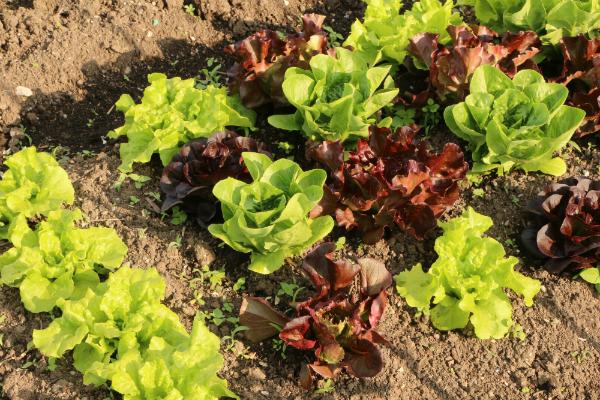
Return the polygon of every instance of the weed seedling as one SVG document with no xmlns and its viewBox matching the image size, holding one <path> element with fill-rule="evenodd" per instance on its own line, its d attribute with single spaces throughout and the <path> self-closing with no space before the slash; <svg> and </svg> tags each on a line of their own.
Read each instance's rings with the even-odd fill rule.
<svg viewBox="0 0 600 400">
<path fill-rule="evenodd" d="M 186 213 L 178 207 L 177 206 L 172 209 L 172 212 L 171 223 L 176 226 L 184 224 L 187 220 L 188 217 Z"/>
<path fill-rule="evenodd" d="M 282 340 L 277 338 L 273 338 L 272 341 L 272 346 L 274 350 L 278 353 L 283 360 L 286 360 L 287 356 L 286 357 L 287 344 Z"/>
<path fill-rule="evenodd" d="M 428 136 L 431 130 L 439 124 L 441 120 L 439 110 L 440 112 L 440 105 L 436 103 L 433 99 L 428 99 L 427 104 L 422 108 L 423 116 L 423 121 L 422 123 L 425 129 L 425 136 Z"/>
<path fill-rule="evenodd" d="M 184 7 L 185 12 L 192 16 L 195 16 L 195 12 L 196 10 L 194 5 L 192 4 L 186 4 L 188 5 L 184 5 L 183 9 Z"/>
<path fill-rule="evenodd" d="M 319 382 L 319 387 L 315 390 L 315 394 L 325 394 L 332 393 L 335 389 L 334 384 L 332 379 L 327 379 Z"/>
<path fill-rule="evenodd" d="M 337 32 L 331 27 L 327 25 L 323 26 L 323 30 L 327 33 L 329 45 L 332 47 L 340 47 L 344 39 L 343 35 Z"/>
<path fill-rule="evenodd" d="M 130 199 L 130 203 L 129 201 L 130 206 L 132 206 L 137 205 L 140 201 L 140 200 L 137 196 L 132 195 L 129 199 Z"/>
<path fill-rule="evenodd" d="M 207 67 L 201 70 L 199 76 L 196 80 L 196 87 L 201 89 L 205 89 L 208 85 L 213 85 L 217 87 L 222 87 L 220 80 L 221 71 L 220 70 L 222 66 L 214 57 L 207 58 Z"/>
</svg>

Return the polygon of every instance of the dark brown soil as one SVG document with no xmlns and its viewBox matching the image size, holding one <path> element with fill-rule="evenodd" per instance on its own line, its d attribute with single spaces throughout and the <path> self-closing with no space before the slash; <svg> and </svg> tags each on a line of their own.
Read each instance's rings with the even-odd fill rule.
<svg viewBox="0 0 600 400">
<path fill-rule="evenodd" d="M 197 16 L 186 14 L 182 1 L 70 0 L 0 0 L 0 137 L 16 137 L 25 132 L 42 150 L 56 149 L 78 192 L 77 205 L 87 214 L 90 224 L 115 227 L 130 248 L 127 261 L 138 267 L 156 266 L 168 282 L 167 302 L 189 327 L 197 310 L 209 311 L 231 301 L 236 315 L 243 293 L 275 297 L 281 281 L 307 285 L 292 266 L 268 277 L 248 273 L 245 267 L 247 258 L 223 247 L 195 224 L 175 226 L 158 215 L 152 193 L 158 191 L 159 165 L 140 167 L 136 172 L 153 177 L 151 182 L 139 190 L 127 181 L 118 192 L 113 186 L 118 177 L 118 147 L 112 142 L 105 143 L 102 136 L 122 122 L 120 114 L 111 108 L 122 92 L 140 97 L 147 73 L 159 71 L 184 77 L 195 76 L 209 57 L 222 58 L 222 45 L 264 26 L 285 30 L 298 23 L 298 17 L 306 10 L 323 12 L 337 31 L 345 33 L 362 8 L 358 1 L 211 0 L 203 1 Z M 300 364 L 308 356 L 288 349 L 285 360 L 269 341 L 257 346 L 240 337 L 229 350 L 223 347 L 226 363 L 222 373 L 242 399 L 296 399 L 315 398 L 338 399 L 600 399 L 600 298 L 589 284 L 563 276 L 553 276 L 538 269 L 536 263 L 522 256 L 521 271 L 542 281 L 543 289 L 530 309 L 515 298 L 515 319 L 527 334 L 526 339 L 478 340 L 468 331 L 445 333 L 434 330 L 425 318 L 414 318 L 414 313 L 397 295 L 393 295 L 380 329 L 393 345 L 383 350 L 386 365 L 379 377 L 363 380 L 341 377 L 330 394 L 305 394 L 296 384 Z M 68 359 L 59 360 L 56 371 L 47 370 L 47 362 L 36 350 L 26 350 L 32 331 L 46 325 L 50 316 L 26 313 L 21 305 L 17 290 L 0 287 L 0 332 L 3 336 L 0 351 L 0 396 L 10 399 L 104 399 L 112 396 L 106 388 L 85 387 Z M 469 187 L 450 215 L 458 214 L 467 204 L 492 217 L 497 225 L 489 233 L 505 244 L 510 254 L 521 256 L 515 243 L 523 223 L 519 212 L 531 196 L 552 180 L 547 176 L 518 174 L 483 181 L 484 197 L 475 197 Z M 420 244 L 396 230 L 375 246 L 362 246 L 357 238 L 349 234 L 345 252 L 368 255 L 384 260 L 394 274 L 419 262 L 428 265 L 435 260 L 432 238 Z M 600 179 L 598 138 L 565 155 L 569 160 L 570 172 Z M 225 281 L 213 289 L 206 283 L 194 285 L 192 279 L 200 276 L 200 265 L 211 264 L 211 270 L 225 270 Z M 230 334 L 231 324 L 210 327 L 221 337 Z M 238 293 L 231 288 L 239 277 L 246 277 L 246 289 Z M 32 97 L 16 96 L 16 86 L 31 88 Z M 442 132 L 433 138 L 436 143 L 448 137 Z M 203 306 L 194 301 L 196 293 L 205 300 Z M 257 133 L 285 137 L 273 131 Z M 131 195 L 141 200 L 132 206 Z M 181 236 L 181 246 L 172 245 Z"/>
</svg>

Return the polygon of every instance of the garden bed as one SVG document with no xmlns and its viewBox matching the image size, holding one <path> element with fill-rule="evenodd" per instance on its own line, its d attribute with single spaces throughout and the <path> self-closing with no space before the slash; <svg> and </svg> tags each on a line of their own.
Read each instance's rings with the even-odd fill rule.
<svg viewBox="0 0 600 400">
<path fill-rule="evenodd" d="M 243 295 L 276 296 L 282 282 L 293 282 L 309 288 L 309 282 L 297 275 L 298 266 L 286 267 L 267 277 L 247 271 L 248 256 L 233 252 L 191 221 L 176 227 L 157 213 L 158 178 L 162 169 L 159 161 L 136 168 L 136 172 L 153 178 L 140 189 L 128 180 L 117 190 L 119 155 L 115 142 L 103 139 L 108 131 L 121 125 L 123 116 L 112 107 L 122 93 L 129 93 L 139 100 L 149 72 L 164 72 L 170 76 L 195 77 L 210 56 L 228 64 L 232 61 L 223 57 L 222 46 L 266 26 L 289 31 L 305 11 L 322 12 L 335 30 L 345 35 L 364 7 L 357 1 L 308 2 L 276 0 L 254 2 L 211 0 L 195 15 L 186 12 L 181 1 L 16 1 L 0 0 L 0 66 L 3 78 L 0 87 L 0 129 L 5 136 L 24 134 L 20 141 L 26 145 L 29 136 L 39 150 L 54 150 L 75 186 L 76 204 L 87 215 L 89 224 L 114 227 L 130 249 L 125 261 L 140 267 L 155 266 L 168 283 L 166 303 L 190 329 L 195 312 L 226 308 L 225 303 L 233 304 L 232 316 L 237 315 Z M 514 172 L 502 177 L 484 178 L 480 193 L 467 188 L 446 217 L 458 216 L 467 204 L 495 220 L 489 235 L 502 243 L 509 254 L 520 258 L 519 271 L 540 280 L 543 285 L 532 309 L 515 300 L 514 318 L 523 328 L 525 339 L 478 340 L 467 329 L 446 333 L 434 329 L 425 317 L 414 318 L 415 311 L 394 293 L 378 330 L 392 345 L 382 348 L 385 366 L 377 378 L 363 379 L 340 376 L 329 394 L 307 394 L 298 385 L 299 368 L 307 355 L 290 348 L 283 353 L 269 341 L 256 345 L 239 336 L 236 342 L 223 341 L 224 366 L 221 376 L 229 381 L 231 390 L 244 399 L 301 399 L 310 397 L 340 399 L 529 399 L 592 399 L 600 396 L 600 297 L 589 283 L 543 272 L 538 263 L 522 255 L 516 242 L 523 227 L 522 208 L 538 192 L 554 179 L 548 175 Z M 104 399 L 111 396 L 107 389 L 82 385 L 81 375 L 72 368 L 69 358 L 60 360 L 56 369 L 49 372 L 45 359 L 35 350 L 27 350 L 32 331 L 48 324 L 49 316 L 27 313 L 21 304 L 18 290 L 4 286 L 0 288 L 0 332 L 4 336 L 0 356 L 1 393 L 8 399 Z M 429 266 L 437 258 L 432 246 L 437 233 L 420 242 L 396 229 L 375 245 L 363 245 L 358 234 L 346 234 L 345 254 L 378 258 L 395 275 L 419 262 Z M 595 137 L 579 141 L 581 151 L 570 148 L 562 154 L 567 161 L 569 176 L 583 175 L 600 180 L 600 143 Z M 258 125 L 271 143 L 282 139 L 300 146 L 301 134 L 277 131 L 261 120 Z M 210 264 L 210 269 L 226 273 L 222 283 L 213 288 L 202 277 L 200 266 Z M 433 143 L 459 140 L 444 130 L 432 133 Z M 220 337 L 232 334 L 229 323 L 209 328 Z M 15 96 L 16 86 L 32 89 L 31 96 Z M 232 286 L 242 277 L 246 278 L 245 289 L 235 291 Z M 204 298 L 204 306 L 190 302 L 197 296 Z M 335 230 L 331 237 L 336 240 L 343 233 Z"/>
</svg>

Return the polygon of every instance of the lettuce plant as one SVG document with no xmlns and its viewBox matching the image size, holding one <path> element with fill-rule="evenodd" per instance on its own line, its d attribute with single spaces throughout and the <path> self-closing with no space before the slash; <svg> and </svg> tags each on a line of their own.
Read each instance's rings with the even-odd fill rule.
<svg viewBox="0 0 600 400">
<path fill-rule="evenodd" d="M 473 156 L 474 164 L 473 173 L 483 173 L 496 169 L 500 173 L 508 172 L 513 168 L 529 171 L 541 171 L 548 174 L 559 176 L 566 172 L 566 163 L 559 157 L 553 158 L 553 154 L 567 144 L 585 116 L 585 112 L 580 109 L 563 105 L 568 95 L 568 90 L 565 86 L 555 83 L 546 83 L 541 74 L 532 70 L 524 70 L 517 73 L 512 80 L 498 69 L 489 65 L 482 65 L 474 72 L 470 85 L 470 93 L 463 102 L 446 108 L 444 114 L 445 121 L 450 130 L 459 137 L 467 141 Z"/>
<path fill-rule="evenodd" d="M 561 39 L 560 48 L 562 53 L 563 65 L 561 73 L 555 80 L 566 85 L 569 89 L 569 96 L 567 104 L 583 109 L 586 113 L 586 118 L 573 137 L 583 137 L 600 131 L 600 56 L 600 39 L 589 39 L 582 35 L 574 37 L 566 37 Z"/>
<path fill-rule="evenodd" d="M 482 23 L 501 33 L 508 31 L 515 32 L 530 30 L 543 34 L 542 41 L 557 45 L 562 37 L 583 34 L 596 34 L 600 26 L 600 4 L 594 0 L 462 0 L 458 3 L 474 6 L 476 18 Z"/>
<path fill-rule="evenodd" d="M 453 12 L 454 4 L 452 0 L 446 0 L 443 4 L 438 0 L 423 0 L 414 2 L 411 10 L 401 14 L 400 11 L 403 4 L 401 0 L 364 0 L 367 4 L 363 22 L 357 20 L 352 26 L 351 33 L 343 45 L 350 46 L 372 64 L 376 64 L 383 59 L 401 65 L 408 54 L 409 39 L 420 33 L 427 32 L 440 35 L 439 41 L 443 44 L 450 42 L 450 37 L 446 31 L 446 26 L 462 24 L 462 19 L 458 13 Z"/>
<path fill-rule="evenodd" d="M 350 229 L 356 228 L 361 232 L 366 243 L 374 243 L 383 237 L 386 227 L 394 224 L 421 240 L 427 232 L 436 226 L 436 220 L 459 198 L 459 181 L 465 178 L 468 167 L 460 147 L 451 143 L 445 145 L 443 151 L 438 154 L 432 153 L 427 142 L 414 143 L 414 139 L 418 132 L 416 124 L 400 128 L 393 132 L 387 128 L 371 127 L 369 140 L 359 140 L 356 151 L 349 152 L 346 160 L 341 142 L 325 142 L 308 148 L 307 157 L 324 166 L 330 172 L 322 202 L 312 211 L 311 216 L 326 215 L 335 215 L 338 225 Z"/>
<path fill-rule="evenodd" d="M 501 338 L 506 335 L 513 324 L 511 302 L 503 289 L 508 288 L 523 296 L 526 306 L 532 306 L 534 297 L 541 288 L 540 282 L 516 272 L 513 267 L 519 262 L 515 257 L 505 257 L 505 252 L 501 244 L 494 239 L 481 236 L 493 225 L 491 218 L 477 213 L 471 207 L 464 214 L 445 223 L 439 224 L 445 233 L 435 241 L 435 249 L 439 257 L 427 272 L 423 271 L 421 264 L 417 264 L 411 270 L 402 272 L 395 277 L 396 287 L 399 293 L 407 302 L 409 306 L 417 308 L 419 312 L 429 315 L 434 326 L 441 330 L 450 330 L 463 328 L 470 322 L 474 328 L 476 336 L 481 339 Z"/>
<path fill-rule="evenodd" d="M 368 136 L 368 126 L 376 121 L 376 113 L 395 98 L 398 92 L 389 73 L 391 66 L 368 67 L 365 61 L 356 53 L 343 48 L 337 48 L 335 58 L 327 55 L 316 55 L 310 61 L 310 70 L 291 68 L 286 71 L 283 89 L 285 96 L 296 109 L 296 113 L 289 115 L 275 115 L 268 118 L 269 123 L 275 127 L 286 130 L 301 131 L 312 141 L 326 140 L 355 141 L 359 138 Z"/>
<path fill-rule="evenodd" d="M 184 400 L 217 399 L 223 396 L 237 397 L 227 389 L 227 384 L 215 374 L 224 363 L 219 353 L 220 340 L 210 332 L 200 318 L 195 320 L 191 335 L 189 335 L 175 313 L 162 304 L 166 285 L 155 269 L 144 270 L 122 267 L 94 289 L 88 289 L 78 300 L 60 300 L 58 304 L 63 314 L 52 321 L 46 329 L 33 331 L 33 343 L 45 356 L 59 358 L 72 349 L 75 368 L 84 374 L 84 384 L 100 385 L 111 380 L 111 388 L 122 395 L 124 399 L 138 400 L 147 399 L 180 399 Z"/>
<path fill-rule="evenodd" d="M 469 92 L 469 82 L 474 72 L 480 65 L 487 64 L 498 67 L 509 76 L 514 76 L 518 70 L 538 68 L 532 59 L 541 50 L 541 43 L 535 32 L 520 32 L 515 34 L 507 33 L 501 38 L 492 30 L 483 26 L 451 26 L 447 29 L 452 41 L 451 44 L 443 45 L 439 43 L 440 34 L 422 33 L 417 35 L 410 40 L 409 50 L 415 59 L 429 69 L 429 79 L 439 98 L 443 100 L 450 95 L 462 101 Z"/>
<path fill-rule="evenodd" d="M 291 67 L 308 68 L 308 62 L 315 54 L 326 54 L 328 45 L 327 35 L 322 28 L 325 17 L 317 14 L 307 14 L 302 17 L 303 25 L 303 30 L 280 38 L 279 33 L 268 29 L 262 30 L 244 39 L 226 47 L 225 52 L 234 56 L 236 61 L 228 72 L 230 89 L 232 93 L 239 94 L 242 102 L 246 107 L 255 108 L 271 103 L 278 107 L 285 106 L 289 104 L 282 90 L 282 85 L 286 70 Z"/>
<path fill-rule="evenodd" d="M 49 212 L 59 208 L 64 204 L 72 204 L 74 200 L 74 189 L 65 170 L 61 168 L 52 156 L 46 153 L 38 153 L 35 147 L 28 147 L 14 154 L 6 159 L 5 166 L 9 168 L 3 175 L 0 181 L 0 239 L 8 239 L 10 229 L 17 216 L 21 216 L 26 219 L 32 219 L 48 215 Z"/>
<path fill-rule="evenodd" d="M 136 104 L 128 94 L 122 95 L 115 106 L 125 114 L 125 125 L 109 132 L 108 137 L 115 138 L 126 135 L 128 142 L 121 144 L 120 153 L 122 162 L 119 168 L 122 172 L 131 172 L 134 163 L 148 163 L 155 152 L 159 154 L 163 165 L 167 165 L 178 150 L 181 145 L 197 138 L 209 136 L 215 132 L 224 130 L 228 126 L 250 128 L 254 127 L 255 113 L 245 108 L 237 97 L 228 96 L 225 88 L 218 88 L 210 84 L 206 89 L 196 89 L 194 79 L 183 80 L 179 77 L 168 79 L 165 74 L 155 73 L 148 76 L 149 85 L 145 90 L 140 104 Z"/>
<path fill-rule="evenodd" d="M 302 373 L 301 384 L 309 389 L 311 385 L 313 372 L 325 378 L 333 378 L 343 370 L 356 377 L 372 377 L 379 373 L 383 366 L 383 360 L 377 345 L 388 343 L 376 330 L 387 304 L 387 295 L 386 290 L 392 283 L 391 275 L 382 262 L 369 258 L 362 258 L 355 263 L 345 259 L 335 260 L 333 253 L 335 249 L 335 243 L 323 243 L 311 251 L 306 257 L 302 265 L 303 271 L 314 285 L 315 293 L 306 300 L 295 304 L 296 313 L 294 318 L 289 318 L 272 308 L 264 299 L 251 297 L 244 299 L 240 312 L 240 323 L 249 328 L 245 333 L 247 337 L 256 342 L 264 340 L 276 335 L 288 345 L 300 350 L 314 351 L 316 360 L 305 367 Z M 355 295 L 350 295 L 356 279 L 361 285 L 355 289 Z"/>
<path fill-rule="evenodd" d="M 18 217 L 9 237 L 14 246 L 0 256 L 0 283 L 19 288 L 22 301 L 28 311 L 36 313 L 51 311 L 60 299 L 76 299 L 82 296 L 88 288 L 94 288 L 100 281 L 99 275 L 120 267 L 128 249 L 113 229 L 98 227 L 80 229 L 75 227 L 75 221 L 82 219 L 81 211 L 57 210 L 49 212 L 46 220 L 39 223 L 33 231 L 29 226 L 22 214 Z"/>
<path fill-rule="evenodd" d="M 523 244 L 530 254 L 546 261 L 545 266 L 550 272 L 559 273 L 565 271 L 578 271 L 584 269 L 600 266 L 600 181 L 595 181 L 581 176 L 580 178 L 570 178 L 559 183 L 554 183 L 548 186 L 532 200 L 526 210 L 528 218 L 528 225 L 521 235 Z"/>
<path fill-rule="evenodd" d="M 230 177 L 245 181 L 250 181 L 251 177 L 241 158 L 242 152 L 259 152 L 269 155 L 265 150 L 264 144 L 251 138 L 239 136 L 233 131 L 216 132 L 208 139 L 203 138 L 194 140 L 184 145 L 165 168 L 161 177 L 160 186 L 166 197 L 162 206 L 162 212 L 179 205 L 189 214 L 195 215 L 198 221 L 202 224 L 211 220 L 216 214 L 218 201 L 212 193 L 212 189 L 216 183 L 225 178 Z"/>
<path fill-rule="evenodd" d="M 272 273 L 283 265 L 285 258 L 299 254 L 329 233 L 333 227 L 333 220 L 328 216 L 313 219 L 308 217 L 308 213 L 321 200 L 326 175 L 325 171 L 319 169 L 304 171 L 295 163 L 287 159 L 281 159 L 274 162 L 266 155 L 258 153 L 244 152 L 242 158 L 254 182 L 248 183 L 232 178 L 223 179 L 214 186 L 213 193 L 220 202 L 224 220 L 224 224 L 212 224 L 208 228 L 212 235 L 222 240 L 234 250 L 245 253 L 251 253 L 250 270 L 264 274 Z"/>
<path fill-rule="evenodd" d="M 596 267 L 592 268 L 589 268 L 582 271 L 579 275 L 582 279 L 589 283 L 593 284 L 598 292 L 600 293 L 600 267 Z"/>
</svg>

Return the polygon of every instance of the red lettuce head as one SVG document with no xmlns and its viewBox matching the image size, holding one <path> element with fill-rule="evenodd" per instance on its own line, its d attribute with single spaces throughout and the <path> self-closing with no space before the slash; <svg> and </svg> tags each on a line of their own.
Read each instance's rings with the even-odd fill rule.
<svg viewBox="0 0 600 400">
<path fill-rule="evenodd" d="M 579 270 L 596 266 L 600 264 L 600 181 L 594 181 L 587 178 L 579 177 L 552 184 L 539 194 L 530 204 L 526 210 L 528 217 L 528 225 L 522 234 L 522 242 L 527 251 L 537 257 L 546 260 L 545 268 L 552 272 L 557 273 L 564 271 L 574 272 Z"/>
<path fill-rule="evenodd" d="M 195 216 L 200 223 L 205 223 L 211 220 L 216 214 L 218 201 L 212 194 L 212 187 L 221 180 L 230 177 L 246 181 L 250 181 L 250 175 L 243 163 L 241 157 L 241 152 L 260 152 L 270 155 L 263 144 L 251 138 L 240 136 L 232 131 L 215 132 L 211 137 L 193 140 L 182 147 L 179 152 L 164 169 L 160 183 L 161 190 L 167 195 L 161 209 L 165 211 L 177 205 L 181 206 L 186 212 Z"/>
<path fill-rule="evenodd" d="M 386 289 L 392 284 L 392 277 L 382 262 L 369 258 L 359 259 L 357 263 L 346 260 L 334 260 L 335 243 L 323 243 L 311 251 L 304 260 L 302 268 L 315 287 L 315 294 L 308 299 L 295 305 L 295 316 L 291 319 L 276 311 L 262 299 L 249 297 L 244 300 L 240 313 L 240 324 L 249 327 L 245 335 L 252 340 L 259 341 L 275 335 L 279 332 L 279 338 L 289 346 L 302 350 L 308 350 L 315 353 L 315 361 L 305 367 L 301 375 L 301 383 L 308 389 L 312 382 L 313 373 L 328 378 L 333 378 L 343 370 L 356 377 L 373 377 L 383 368 L 383 360 L 376 344 L 387 344 L 386 340 L 375 330 L 387 305 L 387 296 Z"/>
<path fill-rule="evenodd" d="M 532 58 L 541 50 L 541 43 L 536 33 L 528 31 L 516 33 L 507 33 L 500 37 L 495 31 L 483 26 L 472 26 L 449 26 L 447 29 L 452 39 L 452 44 L 442 46 L 438 41 L 440 35 L 428 33 L 419 34 L 412 38 L 409 45 L 409 50 L 416 60 L 428 68 L 430 83 L 441 100 L 445 100 L 449 94 L 453 100 L 462 101 L 469 92 L 469 85 L 471 77 L 479 65 L 488 64 L 496 66 L 511 77 L 519 70 L 529 68 L 538 69 Z"/>
<path fill-rule="evenodd" d="M 322 29 L 325 17 L 317 14 L 307 14 L 302 17 L 304 30 L 281 38 L 277 32 L 268 29 L 262 30 L 244 39 L 226 47 L 225 52 L 234 56 L 236 61 L 228 72 L 231 92 L 238 94 L 245 106 L 251 108 L 256 108 L 266 104 L 272 103 L 277 107 L 284 106 L 289 104 L 283 93 L 282 86 L 286 70 L 291 67 L 308 68 L 308 61 L 316 54 L 327 53 L 327 35 Z"/>
<path fill-rule="evenodd" d="M 419 128 L 415 125 L 399 128 L 394 132 L 387 128 L 371 127 L 369 140 L 359 140 L 357 150 L 349 153 L 348 159 L 344 162 L 343 146 L 338 142 L 325 142 L 310 146 L 307 151 L 307 159 L 316 161 L 330 173 L 322 201 L 311 213 L 313 217 L 320 215 L 334 215 L 339 225 L 349 230 L 356 228 L 362 233 L 364 242 L 371 244 L 382 238 L 386 227 L 395 224 L 420 240 L 427 232 L 436 226 L 436 220 L 459 198 L 459 181 L 465 178 L 468 167 L 462 151 L 458 145 L 451 143 L 446 144 L 442 152 L 438 154 L 432 152 L 426 142 L 413 143 Z"/>
<path fill-rule="evenodd" d="M 588 39 L 584 34 L 574 37 L 565 37 L 561 39 L 560 46 L 563 58 L 563 65 L 561 73 L 555 80 L 568 86 L 570 94 L 566 104 L 583 109 L 586 113 L 586 118 L 573 137 L 583 137 L 600 131 L 600 39 Z"/>
</svg>

